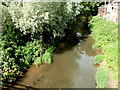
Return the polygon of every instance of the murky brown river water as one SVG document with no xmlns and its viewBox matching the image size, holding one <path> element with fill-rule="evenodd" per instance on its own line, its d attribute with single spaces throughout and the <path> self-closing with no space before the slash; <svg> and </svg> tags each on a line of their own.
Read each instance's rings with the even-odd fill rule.
<svg viewBox="0 0 120 90">
<path fill-rule="evenodd" d="M 95 75 L 96 69 L 94 65 L 93 64 L 93 60 L 95 53 L 92 48 L 93 42 L 93 41 L 90 35 L 88 35 L 88 37 L 83 42 L 79 43 L 75 46 L 68 50 L 67 50 L 60 54 L 54 54 L 53 57 L 53 63 L 48 65 L 49 64 L 44 64 L 39 67 L 38 68 L 33 65 L 31 67 L 22 79 L 21 79 L 15 84 L 19 84 L 18 85 L 14 85 L 14 87 L 24 87 L 28 86 L 28 88 L 95 88 Z"/>
</svg>

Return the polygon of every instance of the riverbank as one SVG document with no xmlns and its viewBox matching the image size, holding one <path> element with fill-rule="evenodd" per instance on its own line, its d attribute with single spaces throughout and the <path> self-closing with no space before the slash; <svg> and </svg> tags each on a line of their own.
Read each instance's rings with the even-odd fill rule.
<svg viewBox="0 0 120 90">
<path fill-rule="evenodd" d="M 19 88 L 28 88 L 29 86 L 34 84 L 34 82 L 32 81 L 39 79 L 37 78 L 42 78 L 43 76 L 43 74 L 42 73 L 45 68 L 47 64 L 43 63 L 45 64 L 41 64 L 41 65 L 37 67 L 36 67 L 33 63 L 28 70 L 29 71 L 25 73 L 22 78 L 18 79 L 18 80 L 14 86 L 12 87 Z M 25 85 L 21 82 L 23 82 L 27 85 Z"/>
<path fill-rule="evenodd" d="M 118 59 L 118 38 L 117 40 L 118 35 L 118 31 L 117 24 L 109 21 L 103 18 L 101 18 L 97 16 L 95 16 L 91 21 L 91 26 L 92 36 L 95 41 L 95 45 L 94 43 L 93 48 L 97 50 L 97 51 L 96 55 L 97 54 L 94 59 L 94 64 L 97 64 L 99 66 L 96 73 L 96 79 L 97 87 L 100 88 L 118 88 Z"/>
<path fill-rule="evenodd" d="M 115 85 L 118 85 L 118 80 L 116 80 L 112 77 L 114 77 L 114 75 L 113 71 L 109 71 L 109 77 L 107 81 L 107 84 L 106 88 L 117 88 L 119 87 Z M 99 49 L 97 50 L 96 51 L 96 55 L 101 55 L 102 54 L 103 55 L 104 54 L 102 50 L 103 49 Z M 101 67 L 105 67 L 106 66 L 104 62 L 100 62 L 99 64 L 95 64 L 96 67 L 103 66 Z"/>
</svg>

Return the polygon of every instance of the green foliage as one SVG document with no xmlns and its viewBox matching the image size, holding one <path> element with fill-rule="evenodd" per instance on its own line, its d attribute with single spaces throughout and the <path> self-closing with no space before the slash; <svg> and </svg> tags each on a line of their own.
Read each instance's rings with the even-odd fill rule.
<svg viewBox="0 0 120 90">
<path fill-rule="evenodd" d="M 97 15 L 97 11 L 98 7 L 102 4 L 102 2 L 98 2 L 94 1 L 95 2 L 82 2 L 78 4 L 82 7 L 81 10 L 82 12 L 79 13 L 85 16 L 93 16 Z"/>
<path fill-rule="evenodd" d="M 93 48 L 97 49 L 102 48 L 104 54 L 103 56 L 99 55 L 101 56 L 97 56 L 94 58 L 99 60 L 95 60 L 94 64 L 95 63 L 97 62 L 95 61 L 99 61 L 102 57 L 102 61 L 106 64 L 105 65 L 108 69 L 113 71 L 114 73 L 115 80 L 116 79 L 118 79 L 118 25 L 115 23 L 111 21 L 109 21 L 103 18 L 98 17 L 100 16 L 97 16 L 93 17 L 93 18 L 91 22 L 91 27 L 92 35 L 95 41 L 95 43 L 93 47 Z"/>
<path fill-rule="evenodd" d="M 32 62 L 34 62 L 37 66 L 43 63 L 51 63 L 52 59 L 52 53 L 54 49 L 53 47 L 57 44 L 55 43 L 66 35 L 64 30 L 68 28 L 67 25 L 70 24 L 70 25 L 76 21 L 76 16 L 80 14 L 84 14 L 85 15 L 86 14 L 81 12 L 91 11 L 89 6 L 89 10 L 83 8 L 85 7 L 87 8 L 86 3 L 72 2 L 23 2 L 16 2 L 9 0 L 6 1 L 8 2 L 2 2 L 2 26 L 2 30 L 0 29 L 1 34 L 2 47 L 0 47 L 1 56 L 0 58 L 2 58 L 1 63 L 2 63 L 3 73 L 2 78 L 3 76 L 3 82 L 11 82 L 15 81 L 16 77 L 17 76 L 21 76 L 27 69 Z M 91 4 L 89 3 L 89 5 L 93 5 Z"/>
<path fill-rule="evenodd" d="M 49 47 L 45 52 L 42 57 L 42 60 L 46 63 L 50 64 L 52 60 L 51 61 L 52 53 L 54 49 L 53 47 Z"/>
<path fill-rule="evenodd" d="M 14 49 L 13 47 L 9 47 L 5 49 L 3 54 L 4 54 L 2 58 L 2 62 L 3 66 L 2 64 L 3 71 L 3 75 L 2 73 L 3 78 L 3 82 L 10 82 L 14 81 L 16 76 L 18 76 L 22 75 L 23 71 L 24 71 L 28 68 L 32 61 L 33 61 L 38 57 L 40 57 L 40 53 L 43 51 L 38 48 L 40 48 L 40 44 L 37 44 L 39 43 L 35 40 L 32 42 L 27 42 L 25 46 L 17 46 L 19 47 L 15 46 L 18 47 Z M 8 43 L 7 45 L 9 45 Z M 13 46 L 12 44 L 11 46 Z"/>
<path fill-rule="evenodd" d="M 37 61 L 43 51 L 44 50 L 40 49 L 41 47 L 40 43 L 36 40 L 32 41 L 34 42 L 28 42 L 27 41 L 26 46 L 19 46 L 18 49 L 16 49 L 15 53 L 16 59 L 20 60 L 18 62 L 18 63 L 20 67 L 22 70 L 20 71 L 24 71 L 26 68 L 27 70 L 27 68 L 31 63 L 31 62 L 36 60 L 37 58 Z"/>
<path fill-rule="evenodd" d="M 35 2 L 17 2 L 11 1 L 9 4 L 8 10 L 11 16 L 12 20 L 14 23 L 15 27 L 20 29 L 21 32 L 23 32 L 23 34 L 32 33 L 34 36 L 35 32 L 36 32 L 40 31 L 38 32 L 42 33 L 46 31 L 50 33 L 53 38 L 58 37 L 63 37 L 64 35 L 64 29 L 66 28 L 68 20 L 73 21 L 74 21 L 76 15 L 80 13 L 78 12 L 77 14 L 77 8 L 80 8 L 78 7 L 74 7 L 77 6 L 77 3 L 67 2 Z"/>
<path fill-rule="evenodd" d="M 106 88 L 107 84 L 107 82 L 109 75 L 107 70 L 106 70 L 102 67 L 98 67 L 97 70 L 96 74 L 96 78 L 97 88 Z"/>
<path fill-rule="evenodd" d="M 94 64 L 99 64 L 102 60 L 103 62 L 104 56 L 103 55 L 98 55 L 94 57 Z"/>
<path fill-rule="evenodd" d="M 55 46 L 55 42 L 59 39 L 60 39 L 65 36 L 64 31 L 67 27 L 67 24 L 75 22 L 76 18 L 75 18 L 79 13 L 78 11 L 79 7 L 77 7 L 78 3 L 68 2 L 20 2 L 8 1 L 10 2 L 2 2 L 2 18 L 3 16 L 2 23 L 2 32 L 2 37 L 1 39 L 2 43 L 2 47 L 0 47 L 0 49 L 2 53 L 1 57 L 2 59 L 1 64 L 2 62 L 2 72 L 3 70 L 2 78 L 4 83 L 8 82 L 12 82 L 16 80 L 16 76 L 21 76 L 24 71 L 26 71 L 29 66 L 33 61 L 37 66 L 43 63 L 51 63 L 52 59 L 52 53 L 54 49 L 53 46 Z"/>
<path fill-rule="evenodd" d="M 36 58 L 34 62 L 36 66 L 37 66 L 45 62 L 46 63 L 50 64 L 52 60 L 52 55 L 54 48 L 55 47 L 49 47 L 42 56 Z"/>
</svg>

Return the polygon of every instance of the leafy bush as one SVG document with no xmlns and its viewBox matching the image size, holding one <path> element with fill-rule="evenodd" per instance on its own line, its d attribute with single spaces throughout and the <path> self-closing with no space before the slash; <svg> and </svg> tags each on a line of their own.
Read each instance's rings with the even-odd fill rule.
<svg viewBox="0 0 120 90">
<path fill-rule="evenodd" d="M 38 66 L 40 64 L 42 64 L 44 62 L 50 64 L 52 61 L 52 55 L 54 48 L 55 47 L 49 47 L 41 57 L 37 57 L 35 61 L 33 62 Z"/>
<path fill-rule="evenodd" d="M 102 67 L 98 67 L 97 70 L 96 74 L 96 78 L 97 88 L 106 88 L 107 84 L 107 82 L 109 75 L 107 70 L 106 70 Z"/>
<path fill-rule="evenodd" d="M 94 57 L 94 64 L 98 64 L 102 61 L 103 61 L 104 56 L 102 55 L 98 55 Z"/>
</svg>

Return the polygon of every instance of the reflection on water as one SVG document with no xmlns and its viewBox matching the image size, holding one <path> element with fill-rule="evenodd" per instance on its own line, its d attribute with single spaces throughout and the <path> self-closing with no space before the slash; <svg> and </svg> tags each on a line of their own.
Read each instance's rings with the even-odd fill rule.
<svg viewBox="0 0 120 90">
<path fill-rule="evenodd" d="M 39 71 L 39 68 L 31 67 L 32 69 L 27 72 L 24 78 L 22 78 L 22 80 L 17 83 L 19 84 L 26 85 L 33 88 L 95 88 L 95 75 L 96 69 L 93 64 L 93 58 L 95 53 L 94 52 L 92 49 L 92 45 L 93 41 L 91 37 L 89 36 L 88 37 L 85 41 L 82 42 L 70 49 L 59 54 L 54 54 L 53 57 L 53 63 L 48 65 L 46 64 L 45 68 Z"/>
</svg>

